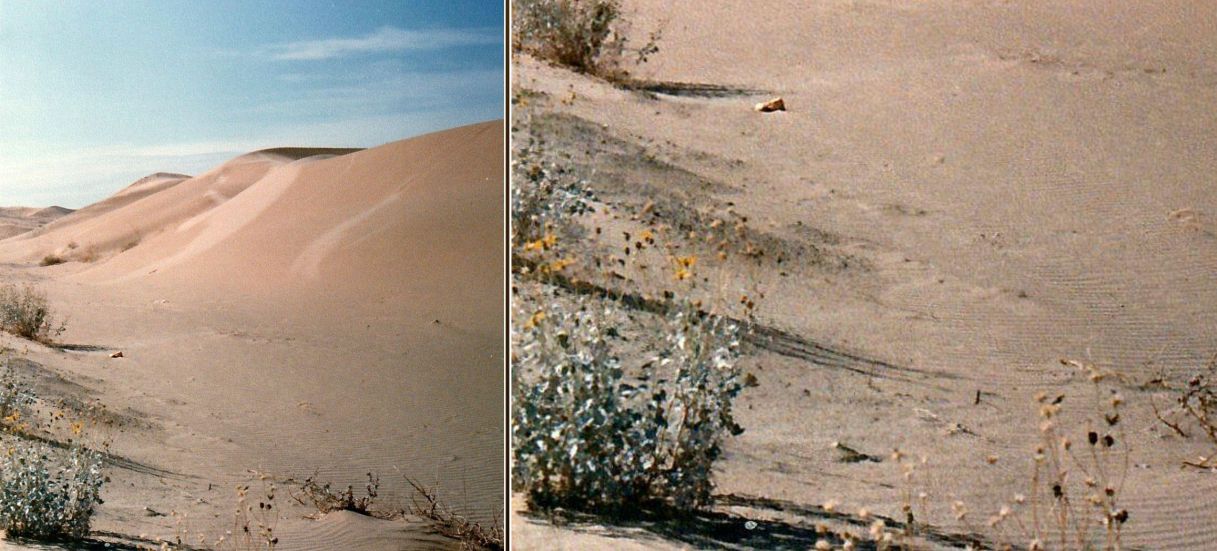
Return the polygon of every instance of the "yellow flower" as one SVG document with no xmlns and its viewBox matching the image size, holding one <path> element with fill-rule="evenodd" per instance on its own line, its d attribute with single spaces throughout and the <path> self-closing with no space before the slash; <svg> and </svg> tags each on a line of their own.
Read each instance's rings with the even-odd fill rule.
<svg viewBox="0 0 1217 551">
<path fill-rule="evenodd" d="M 557 240 L 556 236 L 551 232 L 547 232 L 543 237 L 537 240 L 526 243 L 525 248 L 526 251 L 536 251 L 552 249 L 556 244 Z"/>
<path fill-rule="evenodd" d="M 546 315 L 543 311 L 538 310 L 538 311 L 534 313 L 524 325 L 525 329 L 531 329 L 535 327 L 542 321 L 545 319 Z"/>
</svg>

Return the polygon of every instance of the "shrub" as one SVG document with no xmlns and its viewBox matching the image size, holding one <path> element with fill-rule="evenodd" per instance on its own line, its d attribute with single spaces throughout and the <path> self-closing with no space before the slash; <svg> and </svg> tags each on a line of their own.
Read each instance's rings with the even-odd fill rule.
<svg viewBox="0 0 1217 551">
<path fill-rule="evenodd" d="M 546 227 L 563 220 L 593 211 L 590 201 L 595 198 L 584 182 L 575 178 L 555 163 L 546 159 L 541 144 L 535 140 L 530 140 L 528 144 L 513 151 L 511 187 L 511 246 L 516 247 L 542 238 Z"/>
<path fill-rule="evenodd" d="M 62 323 L 58 326 L 54 325 L 52 314 L 45 294 L 30 286 L 19 287 L 11 285 L 0 286 L 0 329 L 24 338 L 45 342 L 61 333 L 66 328 Z"/>
<path fill-rule="evenodd" d="M 102 503 L 99 491 L 106 480 L 101 471 L 102 459 L 99 453 L 77 446 L 65 452 L 43 444 L 22 441 L 0 457 L 0 527 L 6 531 L 7 537 L 26 537 L 40 539 L 82 538 L 88 535 L 90 522 L 95 506 Z"/>
<path fill-rule="evenodd" d="M 630 51 L 636 52 L 639 63 L 658 50 L 655 44 L 659 36 L 653 34 L 647 44 L 635 50 L 628 49 L 625 35 L 628 28 L 621 16 L 620 0 L 514 0 L 512 14 L 512 40 L 514 49 L 527 51 L 539 57 L 580 71 L 606 76 L 617 70 L 624 55 Z"/>
<path fill-rule="evenodd" d="M 41 260 L 40 265 L 44 267 L 56 265 L 64 263 L 66 261 L 63 257 L 53 254 L 48 254 Z"/>
<path fill-rule="evenodd" d="M 514 380 L 512 435 L 514 490 L 525 492 L 530 505 L 619 513 L 639 505 L 668 505 L 690 510 L 710 503 L 712 464 L 719 457 L 724 436 L 743 432 L 731 417 L 732 402 L 742 388 L 735 362 L 739 356 L 740 326 L 722 318 L 702 314 L 690 305 L 673 304 L 653 332 L 656 353 L 648 363 L 654 372 L 628 377 L 617 352 L 621 341 L 617 329 L 626 317 L 609 303 L 586 297 L 576 297 L 574 306 L 531 312 L 522 299 L 512 319 L 528 321 L 512 328 L 514 373 L 535 373 L 535 381 Z"/>
<path fill-rule="evenodd" d="M 34 394 L 25 381 L 19 379 L 6 358 L 3 363 L 3 373 L 0 373 L 0 423 L 8 424 L 19 419 L 27 413 L 29 407 L 34 401 Z"/>
</svg>

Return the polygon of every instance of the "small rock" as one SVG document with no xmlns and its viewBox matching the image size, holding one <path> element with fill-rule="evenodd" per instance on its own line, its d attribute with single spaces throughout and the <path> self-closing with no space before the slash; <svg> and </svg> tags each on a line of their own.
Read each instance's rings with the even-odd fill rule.
<svg viewBox="0 0 1217 551">
<path fill-rule="evenodd" d="M 156 511 L 149 507 L 145 506 L 144 511 L 145 516 L 154 517 L 165 516 L 163 513 Z"/>
<path fill-rule="evenodd" d="M 122 351 L 118 351 L 113 353 L 110 355 L 110 358 L 123 358 L 124 356 L 123 352 Z"/>
<path fill-rule="evenodd" d="M 758 103 L 754 106 L 754 110 L 761 112 L 766 112 L 785 111 L 786 109 L 783 98 L 777 97 L 765 102 Z"/>
<path fill-rule="evenodd" d="M 882 458 L 872 455 L 863 453 L 856 450 L 839 442 L 833 442 L 832 447 L 837 453 L 837 461 L 846 463 L 871 462 L 881 462 Z"/>
</svg>

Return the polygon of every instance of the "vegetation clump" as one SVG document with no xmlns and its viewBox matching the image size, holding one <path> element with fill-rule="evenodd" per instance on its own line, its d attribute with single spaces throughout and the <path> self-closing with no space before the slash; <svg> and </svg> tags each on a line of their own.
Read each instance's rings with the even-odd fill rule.
<svg viewBox="0 0 1217 551">
<path fill-rule="evenodd" d="M 22 419 L 32 417 L 29 411 L 37 398 L 27 383 L 16 376 L 11 365 L 5 360 L 4 371 L 0 376 L 0 408 L 2 428 L 17 438 L 6 443 L 0 457 L 0 526 L 8 538 L 19 537 L 43 540 L 79 539 L 88 536 L 90 521 L 96 506 L 102 503 L 100 491 L 107 479 L 102 473 L 103 455 L 74 441 L 64 446 L 53 446 L 49 443 L 28 439 L 29 426 Z M 79 436 L 84 423 L 74 423 L 71 428 L 74 435 Z"/>
<path fill-rule="evenodd" d="M 409 509 L 376 507 L 376 500 L 379 496 L 379 476 L 369 472 L 364 496 L 356 497 L 350 484 L 345 491 L 333 491 L 329 483 L 319 483 L 315 474 L 302 482 L 300 492 L 293 494 L 293 498 L 299 503 L 316 507 L 319 512 L 324 514 L 336 511 L 347 511 L 382 519 L 397 519 L 410 514 L 427 519 L 438 533 L 461 542 L 463 549 L 497 551 L 504 549 L 504 530 L 498 522 L 488 528 L 461 515 L 441 502 L 435 490 L 424 486 L 409 477 L 405 477 L 406 482 L 415 490 Z"/>
<path fill-rule="evenodd" d="M 582 180 L 573 177 L 560 165 L 546 158 L 543 143 L 531 137 L 528 142 L 513 152 L 511 167 L 511 244 L 514 249 L 543 238 L 547 227 L 552 227 L 572 217 L 594 212 L 592 204 L 596 196 Z"/>
<path fill-rule="evenodd" d="M 22 441 L 0 456 L 0 527 L 5 530 L 7 537 L 25 537 L 44 540 L 84 538 L 89 534 L 90 521 L 96 506 L 102 503 L 100 491 L 106 479 L 101 470 L 102 460 L 101 454 L 80 446 L 74 446 L 65 452 L 41 443 Z"/>
<path fill-rule="evenodd" d="M 1217 449 L 1217 356 L 1215 356 L 1204 371 L 1196 374 L 1188 382 L 1187 386 L 1178 392 L 1175 406 L 1164 414 L 1153 404 L 1154 411 L 1159 421 L 1169 427 L 1177 434 L 1185 438 L 1190 437 L 1189 431 L 1192 427 L 1202 432 L 1212 445 Z M 1217 450 L 1206 456 L 1202 456 L 1195 460 L 1183 460 L 1184 466 L 1208 470 L 1217 469 Z M 1188 430 L 1184 430 L 1186 425 L 1191 425 Z"/>
<path fill-rule="evenodd" d="M 501 551 L 504 547 L 504 531 L 502 525 L 497 521 L 491 527 L 487 528 L 457 513 L 440 501 L 437 493 L 434 489 L 425 487 L 407 476 L 406 481 L 412 486 L 416 494 L 412 499 L 410 513 L 430 520 L 437 531 L 445 536 L 462 542 L 462 549 L 493 551 Z"/>
<path fill-rule="evenodd" d="M 305 479 L 298 494 L 293 495 L 294 500 L 302 504 L 310 504 L 318 509 L 322 513 L 327 513 L 335 511 L 349 511 L 365 515 L 374 515 L 372 507 L 378 495 L 379 478 L 368 472 L 368 482 L 365 495 L 361 497 L 356 497 L 353 490 L 353 486 L 349 485 L 345 491 L 335 491 L 331 489 L 331 483 L 319 483 L 315 475 Z"/>
<path fill-rule="evenodd" d="M 49 342 L 51 338 L 60 335 L 66 327 L 61 323 L 56 325 L 45 294 L 29 285 L 19 287 L 12 284 L 0 286 L 0 329 L 24 338 L 41 342 Z"/>
<path fill-rule="evenodd" d="M 648 56 L 657 52 L 658 33 L 653 33 L 646 44 L 638 48 L 630 48 L 626 36 L 629 26 L 623 18 L 620 0 L 513 0 L 511 30 L 513 50 L 528 52 L 540 58 L 569 67 L 577 71 L 605 76 L 613 76 L 621 72 L 620 65 L 629 53 L 635 54 L 638 62 L 644 62 Z"/>
<path fill-rule="evenodd" d="M 524 492 L 531 505 L 618 513 L 643 504 L 692 509 L 710 504 L 713 462 L 721 456 L 724 437 L 744 431 L 732 418 L 732 402 L 744 387 L 736 362 L 740 355 L 741 326 L 724 318 L 702 313 L 692 306 L 675 303 L 650 334 L 658 335 L 654 351 L 639 374 L 628 375 L 623 364 L 620 333 L 616 330 L 625 318 L 613 304 L 587 297 L 575 297 L 572 306 L 531 311 L 525 300 L 518 303 L 512 319 L 527 321 L 512 327 L 514 374 L 533 373 L 532 379 L 513 381 L 514 397 L 512 435 L 514 490 Z"/>
</svg>

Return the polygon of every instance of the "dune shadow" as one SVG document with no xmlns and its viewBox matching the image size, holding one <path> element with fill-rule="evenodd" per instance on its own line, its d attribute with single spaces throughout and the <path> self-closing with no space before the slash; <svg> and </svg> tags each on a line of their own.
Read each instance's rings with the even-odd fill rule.
<svg viewBox="0 0 1217 551">
<path fill-rule="evenodd" d="M 632 79 L 615 83 L 620 88 L 645 93 L 681 97 L 690 97 L 706 99 L 719 99 L 750 96 L 766 94 L 767 92 L 763 90 L 727 86 L 715 84 L 669 81 L 661 81 L 638 79 Z"/>
<path fill-rule="evenodd" d="M 111 348 L 99 345 L 84 344 L 52 343 L 47 345 L 55 350 L 73 352 L 107 352 L 112 350 Z"/>
<path fill-rule="evenodd" d="M 693 512 L 676 512 L 659 509 L 639 509 L 626 516 L 607 517 L 567 511 L 523 512 L 523 516 L 537 522 L 546 522 L 579 532 L 592 533 L 609 538 L 634 539 L 653 537 L 706 550 L 802 550 L 814 548 L 817 542 L 824 540 L 837 549 L 845 540 L 842 534 L 853 533 L 855 550 L 877 550 L 877 544 L 864 537 L 873 521 L 881 518 L 890 530 L 905 531 L 908 525 L 883 516 L 874 516 L 865 519 L 817 507 L 760 497 L 727 494 L 716 496 L 716 509 Z M 990 549 L 990 544 L 984 538 L 969 534 L 947 534 L 919 524 L 913 537 L 922 542 L 930 542 L 942 548 L 963 549 L 967 548 Z"/>
<path fill-rule="evenodd" d="M 937 379 L 960 379 L 959 375 L 943 371 L 902 366 L 823 344 L 811 339 L 773 326 L 749 322 L 728 316 L 727 319 L 747 327 L 743 341 L 754 349 L 763 350 L 824 367 L 837 369 L 869 377 L 897 380 L 912 384 L 940 388 L 930 381 Z M 631 309 L 662 315 L 667 313 L 671 306 L 668 301 L 645 297 L 637 293 L 613 289 L 583 280 L 577 280 L 560 273 L 554 274 L 542 274 L 536 261 L 513 253 L 511 258 L 513 270 L 520 272 L 520 268 L 526 268 L 527 275 L 558 287 L 572 293 L 592 296 L 615 301 Z M 713 315 L 703 311 L 701 315 Z"/>
<path fill-rule="evenodd" d="M 818 539 L 827 539 L 839 545 L 842 540 L 818 534 L 813 526 L 803 526 L 786 522 L 754 521 L 742 516 L 727 513 L 708 511 L 676 516 L 664 511 L 640 510 L 627 517 L 609 518 L 567 511 L 525 512 L 524 516 L 538 522 L 548 522 L 578 532 L 594 532 L 598 535 L 616 539 L 637 539 L 641 536 L 650 536 L 691 546 L 697 549 L 741 549 L 804 550 L 813 548 Z"/>
<path fill-rule="evenodd" d="M 116 533 L 100 531 L 94 531 L 89 537 L 77 539 L 45 540 L 39 540 L 27 538 L 5 538 L 5 541 L 18 545 L 24 548 L 51 551 L 92 551 L 97 550 L 120 551 L 136 551 L 159 548 L 160 542 L 148 539 L 122 535 Z M 175 545 L 174 549 L 181 548 Z"/>
</svg>

